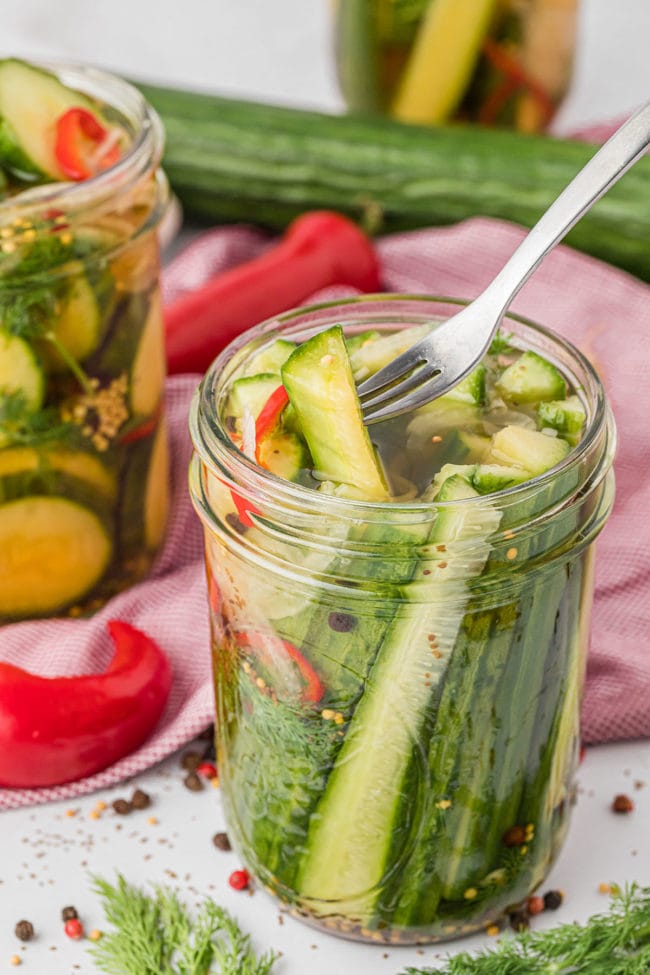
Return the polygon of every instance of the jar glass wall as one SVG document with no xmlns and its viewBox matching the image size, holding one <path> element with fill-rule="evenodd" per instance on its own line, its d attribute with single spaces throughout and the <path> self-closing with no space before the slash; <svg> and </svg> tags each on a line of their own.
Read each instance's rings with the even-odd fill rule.
<svg viewBox="0 0 650 975">
<path fill-rule="evenodd" d="M 159 253 L 156 229 L 169 197 L 166 182 L 159 168 L 163 134 L 157 117 L 134 88 L 118 79 L 89 68 L 48 67 L 64 85 L 93 99 L 106 119 L 124 134 L 125 148 L 111 167 L 79 182 L 45 182 L 27 174 L 19 189 L 0 197 L 0 620 L 60 614 L 79 615 L 95 610 L 110 597 L 145 575 L 164 536 L 168 499 L 168 460 L 163 404 L 165 365 L 159 280 Z"/>
<path fill-rule="evenodd" d="M 191 427 L 195 450 L 190 479 L 192 497 L 205 529 L 216 699 L 218 763 L 229 828 L 239 852 L 263 885 L 309 923 L 360 940 L 416 943 L 454 938 L 495 921 L 542 883 L 567 833 L 579 747 L 579 717 L 593 584 L 593 542 L 612 508 L 614 427 L 598 378 L 578 350 L 540 327 L 513 317 L 505 324 L 516 345 L 535 350 L 558 365 L 582 398 L 589 419 L 581 443 L 555 469 L 502 493 L 459 501 L 366 503 L 330 496 L 269 476 L 234 447 L 220 417 L 232 376 L 274 336 L 299 340 L 331 324 L 342 323 L 348 335 L 371 328 L 392 330 L 450 316 L 458 303 L 418 297 L 376 296 L 298 310 L 257 328 L 230 347 L 209 370 L 193 405 Z"/>
</svg>

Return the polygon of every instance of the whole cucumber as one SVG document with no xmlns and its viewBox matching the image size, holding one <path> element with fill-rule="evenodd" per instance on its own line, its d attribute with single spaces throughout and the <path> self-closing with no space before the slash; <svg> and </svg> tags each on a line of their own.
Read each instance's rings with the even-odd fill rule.
<svg viewBox="0 0 650 975">
<path fill-rule="evenodd" d="M 373 234 L 451 223 L 479 214 L 532 226 L 595 151 L 593 146 L 568 140 L 460 125 L 426 128 L 374 117 L 332 115 L 140 84 L 143 94 L 160 114 L 166 130 L 165 170 L 189 215 L 215 222 L 249 221 L 279 230 L 305 210 L 326 208 L 349 214 Z M 647 238 L 650 216 L 650 158 L 643 158 L 568 235 L 567 243 L 650 281 Z"/>
</svg>

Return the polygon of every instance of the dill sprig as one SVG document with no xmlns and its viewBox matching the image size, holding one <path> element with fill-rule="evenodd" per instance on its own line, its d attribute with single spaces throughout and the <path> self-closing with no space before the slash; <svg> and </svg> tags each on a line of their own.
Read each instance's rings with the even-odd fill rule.
<svg viewBox="0 0 650 975">
<path fill-rule="evenodd" d="M 56 407 L 46 407 L 37 411 L 30 410 L 23 392 L 19 390 L 8 392 L 0 388 L 0 446 L 14 445 L 21 446 L 37 445 L 49 442 L 65 440 L 71 444 L 75 441 L 81 441 L 81 435 L 78 427 L 70 421 L 63 419 Z"/>
<path fill-rule="evenodd" d="M 403 975 L 646 975 L 650 970 L 650 889 L 633 884 L 623 889 L 614 888 L 609 913 L 592 916 L 584 925 L 569 923 L 538 932 L 525 931 L 515 937 L 504 938 L 495 948 L 476 954 L 462 953 L 449 958 L 443 969 L 408 968 Z"/>
<path fill-rule="evenodd" d="M 113 928 L 89 949 L 98 968 L 109 975 L 268 975 L 276 957 L 271 951 L 258 958 L 250 945 L 250 937 L 242 932 L 238 924 L 225 910 L 209 899 L 204 901 L 194 917 L 175 891 L 167 887 L 155 887 L 152 895 L 129 883 L 119 874 L 115 886 L 101 878 L 94 878 L 94 888 L 102 900 L 106 919 Z"/>
</svg>

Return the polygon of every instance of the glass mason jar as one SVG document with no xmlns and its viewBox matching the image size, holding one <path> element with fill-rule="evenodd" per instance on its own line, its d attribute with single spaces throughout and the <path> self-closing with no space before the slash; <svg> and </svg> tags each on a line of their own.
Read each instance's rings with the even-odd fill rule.
<svg viewBox="0 0 650 975">
<path fill-rule="evenodd" d="M 534 349 L 559 366 L 583 399 L 588 418 L 583 439 L 559 466 L 522 485 L 476 499 L 433 504 L 415 501 L 366 503 L 325 495 L 269 475 L 233 446 L 221 417 L 232 374 L 275 337 L 298 340 L 337 322 L 351 335 L 370 328 L 392 330 L 450 316 L 461 302 L 385 294 L 298 309 L 255 328 L 227 348 L 207 372 L 190 414 L 195 451 L 190 473 L 191 497 L 205 529 L 216 703 L 217 758 L 229 830 L 242 857 L 258 880 L 302 919 L 359 941 L 418 943 L 453 938 L 492 923 L 532 892 L 544 879 L 565 838 L 574 794 L 573 781 L 579 754 L 579 717 L 593 584 L 593 542 L 609 514 L 613 499 L 614 424 L 602 388 L 589 362 L 569 343 L 531 322 L 509 315 L 505 326 L 515 344 Z M 436 526 L 446 522 L 448 543 L 434 545 Z M 454 522 L 473 528 L 455 539 Z"/>
<path fill-rule="evenodd" d="M 513 127 L 523 132 L 540 132 L 548 126 L 567 92 L 572 74 L 578 14 L 578 0 L 339 0 L 335 4 L 335 50 L 340 85 L 349 107 L 356 111 L 384 112 L 403 121 L 430 125 L 455 120 Z"/>
<path fill-rule="evenodd" d="M 97 100 L 106 119 L 122 126 L 129 142 L 116 164 L 87 180 L 36 185 L 0 199 L 0 620 L 64 614 L 78 615 L 97 610 L 108 598 L 145 576 L 164 535 L 168 503 L 168 450 L 163 408 L 165 364 L 159 279 L 159 252 L 156 228 L 168 201 L 167 183 L 159 167 L 164 136 L 157 116 L 133 87 L 99 71 L 76 67 L 50 68 L 64 84 Z"/>
</svg>

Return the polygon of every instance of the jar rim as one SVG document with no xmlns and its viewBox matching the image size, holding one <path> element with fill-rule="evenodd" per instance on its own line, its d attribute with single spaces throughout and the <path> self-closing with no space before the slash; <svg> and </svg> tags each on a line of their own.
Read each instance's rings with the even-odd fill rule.
<svg viewBox="0 0 650 975">
<path fill-rule="evenodd" d="M 0 214 L 9 213 L 14 217 L 26 219 L 55 202 L 60 207 L 65 204 L 70 211 L 97 206 L 141 180 L 147 173 L 155 170 L 161 161 L 164 145 L 164 129 L 157 113 L 135 86 L 116 75 L 98 68 L 71 62 L 31 59 L 26 63 L 54 74 L 63 84 L 104 102 L 121 115 L 128 125 L 131 138 L 128 148 L 115 164 L 87 179 L 77 182 L 56 182 L 36 184 L 0 203 Z"/>
<path fill-rule="evenodd" d="M 573 467 L 581 464 L 591 454 L 605 428 L 608 435 L 605 461 L 601 476 L 610 468 L 615 446 L 615 427 L 602 384 L 593 366 L 574 344 L 545 326 L 516 313 L 506 312 L 503 321 L 521 326 L 567 357 L 582 374 L 582 381 L 575 384 L 585 393 L 585 379 L 590 386 L 590 396 L 583 401 L 588 408 L 588 427 L 580 441 L 558 465 L 520 484 L 481 497 L 446 501 L 366 501 L 321 494 L 308 487 L 282 479 L 261 468 L 236 447 L 221 421 L 218 404 L 233 368 L 233 359 L 238 366 L 244 350 L 258 339 L 291 338 L 302 332 L 319 330 L 308 327 L 291 329 L 292 322 L 337 309 L 374 308 L 381 304 L 416 303 L 421 305 L 465 307 L 470 300 L 453 297 L 387 292 L 362 295 L 301 306 L 266 320 L 241 334 L 218 355 L 208 369 L 195 395 L 190 412 L 190 430 L 195 451 L 207 466 L 234 473 L 237 484 L 243 484 L 261 497 L 293 507 L 310 507 L 316 503 L 319 509 L 354 517 L 390 511 L 393 517 L 400 513 L 423 514 L 434 508 L 457 507 L 480 503 L 493 504 L 496 498 L 505 503 L 517 502 L 522 496 L 542 490 L 552 481 Z M 329 324 L 340 321 L 340 316 L 334 314 Z M 563 363 L 562 369 L 565 374 L 568 367 Z"/>
</svg>

